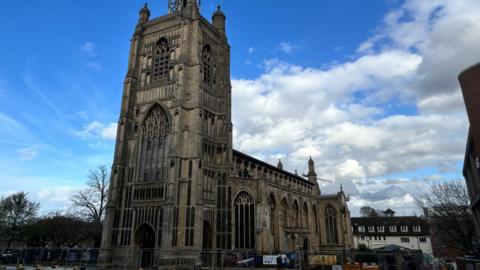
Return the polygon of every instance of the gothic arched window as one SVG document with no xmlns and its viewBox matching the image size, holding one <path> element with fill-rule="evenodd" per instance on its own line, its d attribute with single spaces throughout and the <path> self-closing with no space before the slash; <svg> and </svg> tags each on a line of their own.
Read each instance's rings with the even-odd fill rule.
<svg viewBox="0 0 480 270">
<path fill-rule="evenodd" d="M 326 239 L 327 243 L 332 244 L 338 243 L 337 230 L 336 217 L 336 213 L 335 209 L 331 206 L 328 206 L 325 210 L 324 216 L 325 216 L 326 237 Z"/>
<path fill-rule="evenodd" d="M 154 53 L 153 74 L 153 80 L 155 80 L 163 78 L 167 78 L 169 73 L 169 53 L 168 42 L 165 38 L 161 38 L 157 43 Z"/>
<path fill-rule="evenodd" d="M 255 234 L 254 225 L 255 224 L 254 219 L 255 214 L 254 211 L 254 201 L 252 197 L 245 191 L 241 191 L 234 199 L 235 216 L 235 244 L 236 248 L 245 249 L 254 249 L 254 238 Z"/>
<path fill-rule="evenodd" d="M 210 47 L 208 44 L 204 46 L 202 53 L 203 73 L 203 80 L 204 84 L 209 85 L 211 85 L 212 79 L 212 56 Z"/>
<path fill-rule="evenodd" d="M 285 228 L 288 227 L 288 204 L 285 198 L 282 200 L 281 207 L 282 205 L 282 209 L 283 223 Z"/>
<path fill-rule="evenodd" d="M 269 197 L 269 204 L 270 224 L 270 230 L 273 237 L 274 246 L 274 250 L 279 250 L 279 224 L 278 211 L 275 198 L 272 192 Z"/>
<path fill-rule="evenodd" d="M 300 227 L 300 213 L 298 204 L 296 200 L 295 200 L 293 205 L 294 223 L 294 227 Z"/>
<path fill-rule="evenodd" d="M 306 228 L 310 227 L 308 225 L 308 207 L 306 201 L 303 206 L 303 227 L 308 227 Z"/>
<path fill-rule="evenodd" d="M 271 233 L 274 234 L 276 226 L 276 219 L 275 210 L 276 212 L 275 205 L 275 200 L 273 194 L 271 194 L 269 198 L 269 209 L 270 227 Z"/>
<path fill-rule="evenodd" d="M 169 128 L 169 124 L 167 114 L 163 108 L 156 103 L 150 110 L 146 116 L 142 124 L 140 138 L 140 152 L 139 173 L 140 181 L 159 181 L 166 178 L 167 168 L 167 163 L 166 156 Z"/>
<path fill-rule="evenodd" d="M 319 235 L 319 231 L 318 220 L 317 210 L 315 205 L 313 205 L 312 209 L 313 215 L 314 220 L 315 218 L 315 231 L 317 235 Z"/>
</svg>

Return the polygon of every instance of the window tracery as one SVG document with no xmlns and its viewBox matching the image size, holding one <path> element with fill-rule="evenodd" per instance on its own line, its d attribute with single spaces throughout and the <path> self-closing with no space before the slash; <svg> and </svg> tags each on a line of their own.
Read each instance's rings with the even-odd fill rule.
<svg viewBox="0 0 480 270">
<path fill-rule="evenodd" d="M 319 234 L 319 230 L 318 217 L 317 212 L 315 204 L 312 209 L 314 220 L 315 218 L 315 231 L 318 236 Z"/>
<path fill-rule="evenodd" d="M 165 38 L 161 38 L 157 43 L 154 53 L 153 74 L 153 80 L 156 80 L 164 78 L 168 78 L 169 72 L 169 51 L 168 42 Z"/>
<path fill-rule="evenodd" d="M 166 152 L 167 150 L 166 144 L 167 144 L 169 129 L 169 124 L 167 114 L 163 108 L 157 104 L 150 109 L 142 124 L 141 131 L 140 155 L 139 174 L 141 177 L 140 181 L 158 181 L 165 179 L 167 170 Z"/>
<path fill-rule="evenodd" d="M 297 201 L 294 201 L 293 207 L 294 221 L 294 227 L 300 227 L 300 214 L 299 207 Z"/>
<path fill-rule="evenodd" d="M 211 85 L 212 79 L 212 55 L 211 50 L 209 45 L 208 44 L 204 46 L 202 53 L 203 73 L 203 80 L 204 84 L 209 85 Z"/>
<path fill-rule="evenodd" d="M 304 203 L 303 208 L 303 227 L 307 227 L 308 229 L 308 208 L 307 203 Z"/>
<path fill-rule="evenodd" d="M 331 206 L 328 206 L 325 210 L 325 215 L 326 233 L 326 237 L 327 243 L 332 244 L 338 243 L 337 230 L 336 217 L 336 213 L 335 209 Z"/>
<path fill-rule="evenodd" d="M 269 200 L 269 209 L 270 227 L 271 233 L 273 234 L 275 230 L 276 217 L 275 216 L 275 200 L 273 196 L 274 195 L 270 195 Z"/>
<path fill-rule="evenodd" d="M 285 198 L 282 201 L 281 206 L 282 204 L 282 212 L 283 220 L 283 224 L 285 228 L 288 227 L 288 204 Z"/>
<path fill-rule="evenodd" d="M 254 238 L 255 234 L 254 227 L 255 224 L 254 219 L 254 201 L 252 197 L 245 191 L 241 191 L 234 199 L 235 217 L 235 244 L 236 248 L 245 249 L 250 249 L 254 248 Z"/>
</svg>

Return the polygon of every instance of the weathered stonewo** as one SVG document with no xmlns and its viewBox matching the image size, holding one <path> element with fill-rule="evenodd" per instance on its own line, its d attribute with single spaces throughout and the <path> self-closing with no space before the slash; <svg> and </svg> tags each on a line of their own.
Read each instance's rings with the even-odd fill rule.
<svg viewBox="0 0 480 270">
<path fill-rule="evenodd" d="M 125 267 L 151 266 L 168 267 L 173 265 L 189 267 L 206 262 L 204 251 L 238 250 L 271 253 L 302 249 L 312 251 L 342 251 L 352 247 L 350 216 L 344 193 L 321 195 L 312 158 L 308 163 L 309 173 L 304 177 L 284 171 L 281 162 L 274 166 L 232 149 L 230 50 L 225 31 L 226 15 L 219 9 L 213 14 L 211 23 L 201 16 L 195 0 L 170 1 L 168 14 L 151 20 L 147 6 L 141 9 L 138 23 L 131 41 L 127 75 L 125 79 L 110 186 L 110 193 L 103 232 L 102 247 L 99 260 L 106 267 Z"/>
</svg>

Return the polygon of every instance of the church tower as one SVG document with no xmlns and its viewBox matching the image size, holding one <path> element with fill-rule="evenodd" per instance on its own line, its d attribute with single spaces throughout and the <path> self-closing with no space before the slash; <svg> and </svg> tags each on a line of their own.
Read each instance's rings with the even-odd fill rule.
<svg viewBox="0 0 480 270">
<path fill-rule="evenodd" d="M 315 171 L 315 168 L 313 159 L 310 156 L 308 163 L 308 174 L 306 175 L 309 182 L 313 184 L 314 184 L 314 189 L 316 193 L 317 194 L 321 194 L 321 191 L 317 181 L 317 175 Z"/>
<path fill-rule="evenodd" d="M 107 267 L 126 266 L 142 266 L 180 264 L 194 265 L 200 254 L 197 250 L 212 249 L 219 233 L 225 233 L 229 229 L 217 227 L 215 221 L 223 204 L 227 207 L 227 203 L 217 188 L 224 185 L 231 167 L 232 153 L 231 93 L 229 62 L 230 51 L 225 32 L 225 16 L 220 8 L 213 14 L 211 23 L 200 15 L 197 0 L 169 0 L 168 5 L 169 14 L 152 19 L 147 5 L 140 10 L 139 17 L 131 42 L 127 72 L 124 85 L 110 185 L 110 194 L 106 214 L 102 240 L 102 248 L 99 260 Z"/>
</svg>

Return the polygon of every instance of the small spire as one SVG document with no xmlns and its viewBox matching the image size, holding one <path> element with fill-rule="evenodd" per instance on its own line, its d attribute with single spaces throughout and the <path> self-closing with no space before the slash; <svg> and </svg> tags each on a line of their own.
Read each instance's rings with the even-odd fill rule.
<svg viewBox="0 0 480 270">
<path fill-rule="evenodd" d="M 225 15 L 221 9 L 221 6 L 219 5 L 218 4 L 217 9 L 213 14 L 213 17 L 220 16 L 225 17 Z"/>
<path fill-rule="evenodd" d="M 143 8 L 140 10 L 139 15 L 140 16 L 139 21 L 141 23 L 147 22 L 149 19 L 150 15 L 150 11 L 149 11 L 147 3 L 145 3 Z"/>
<path fill-rule="evenodd" d="M 220 5 L 218 5 L 217 8 L 217 10 L 213 13 L 212 18 L 212 23 L 214 27 L 222 33 L 224 34 L 225 32 L 225 25 L 226 17 L 224 13 L 222 11 Z"/>
<path fill-rule="evenodd" d="M 307 176 L 315 176 L 316 178 L 316 174 L 314 166 L 314 162 L 311 156 L 310 157 L 308 161 L 308 172 Z"/>
<path fill-rule="evenodd" d="M 343 187 L 341 183 L 340 186 L 340 192 L 343 192 Z"/>
<path fill-rule="evenodd" d="M 282 164 L 281 159 L 279 159 L 277 164 L 277 168 L 281 169 L 282 171 L 283 169 L 283 162 Z"/>
</svg>

